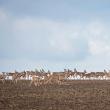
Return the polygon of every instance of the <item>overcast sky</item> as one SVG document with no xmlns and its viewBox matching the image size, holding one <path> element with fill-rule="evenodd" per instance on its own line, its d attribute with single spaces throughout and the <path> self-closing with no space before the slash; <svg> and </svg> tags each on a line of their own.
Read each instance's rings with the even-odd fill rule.
<svg viewBox="0 0 110 110">
<path fill-rule="evenodd" d="M 16 71 L 29 70 L 33 70 L 36 68 L 41 69 L 39 68 L 44 68 L 45 70 L 60 71 L 66 68 L 72 69 L 77 68 L 80 72 L 87 68 L 87 71 L 102 71 L 105 69 L 110 70 L 110 0 L 0 0 L 0 71 L 11 71 L 18 70 Z"/>
</svg>

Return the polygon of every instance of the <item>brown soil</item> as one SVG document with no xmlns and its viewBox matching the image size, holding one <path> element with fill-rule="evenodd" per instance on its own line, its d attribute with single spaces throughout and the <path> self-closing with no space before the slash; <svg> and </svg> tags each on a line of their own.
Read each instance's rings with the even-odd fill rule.
<svg viewBox="0 0 110 110">
<path fill-rule="evenodd" d="M 30 81 L 20 81 L 16 84 L 15 84 L 10 81 L 6 81 L 3 85 L 1 81 L 0 84 L 0 110 L 110 110 L 110 81 L 82 81 L 76 80 L 78 81 L 73 80 L 75 81 L 66 81 L 61 85 L 56 84 L 42 85 L 38 87 L 36 87 L 33 85 L 30 87 L 29 85 Z"/>
</svg>

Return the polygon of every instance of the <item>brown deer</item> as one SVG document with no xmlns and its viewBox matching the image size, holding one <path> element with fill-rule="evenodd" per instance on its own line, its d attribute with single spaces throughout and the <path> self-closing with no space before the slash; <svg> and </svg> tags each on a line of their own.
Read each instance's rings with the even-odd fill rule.
<svg viewBox="0 0 110 110">
<path fill-rule="evenodd" d="M 2 72 L 2 74 L 0 74 L 0 79 L 4 85 L 5 82 L 5 78 L 6 78 L 5 72 Z"/>
</svg>

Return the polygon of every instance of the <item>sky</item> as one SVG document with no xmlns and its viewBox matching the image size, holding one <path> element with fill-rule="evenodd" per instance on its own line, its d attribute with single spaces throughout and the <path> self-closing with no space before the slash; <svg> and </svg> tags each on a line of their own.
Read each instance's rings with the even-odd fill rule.
<svg viewBox="0 0 110 110">
<path fill-rule="evenodd" d="M 74 70 L 75 67 L 77 70 L 82 71 L 85 69 L 88 71 L 103 71 L 104 69 L 109 70 L 110 68 L 110 0 L 0 0 L 0 72 L 6 71 L 5 72 L 17 70 L 18 71 L 28 70 L 32 70 L 44 68 L 45 70 L 58 71 L 63 71 L 65 68 L 68 69 Z"/>
</svg>

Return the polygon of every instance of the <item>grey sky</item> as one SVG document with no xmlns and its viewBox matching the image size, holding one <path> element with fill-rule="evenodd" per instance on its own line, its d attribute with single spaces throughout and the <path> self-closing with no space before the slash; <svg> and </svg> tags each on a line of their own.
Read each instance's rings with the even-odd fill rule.
<svg viewBox="0 0 110 110">
<path fill-rule="evenodd" d="M 90 2 L 89 0 L 83 0 L 85 1 L 79 0 L 39 0 L 1 0 L 0 3 L 0 71 L 14 71 L 15 69 L 19 71 L 38 68 L 51 69 L 49 70 L 56 71 L 62 70 L 66 68 L 74 69 L 75 67 L 81 70 L 86 69 L 89 71 L 103 71 L 104 68 L 109 70 L 110 64 L 109 62 L 110 58 L 110 36 L 109 32 L 110 26 L 109 27 L 110 21 L 110 4 L 109 0 L 100 1 L 98 0 L 94 0 Z"/>
</svg>

